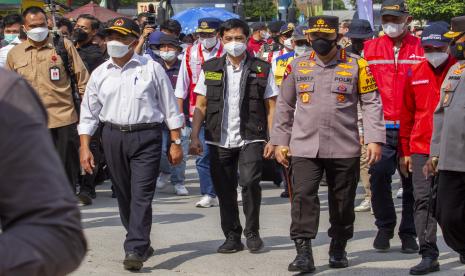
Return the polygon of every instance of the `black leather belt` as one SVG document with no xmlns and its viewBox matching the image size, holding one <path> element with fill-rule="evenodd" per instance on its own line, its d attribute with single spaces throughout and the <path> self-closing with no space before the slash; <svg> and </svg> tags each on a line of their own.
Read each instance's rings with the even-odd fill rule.
<svg viewBox="0 0 465 276">
<path fill-rule="evenodd" d="M 160 128 L 163 125 L 160 123 L 144 123 L 138 124 L 124 125 L 114 124 L 109 122 L 105 122 L 104 125 L 112 129 L 118 130 L 122 132 L 130 132 L 139 131 L 143 130 Z"/>
</svg>

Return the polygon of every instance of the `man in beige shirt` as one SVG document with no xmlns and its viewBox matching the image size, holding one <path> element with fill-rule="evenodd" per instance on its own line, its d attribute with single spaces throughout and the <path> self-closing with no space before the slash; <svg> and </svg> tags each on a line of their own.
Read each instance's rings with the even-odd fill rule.
<svg viewBox="0 0 465 276">
<path fill-rule="evenodd" d="M 23 28 L 29 38 L 24 42 L 14 47 L 8 54 L 5 67 L 23 76 L 37 92 L 48 113 L 48 124 L 52 137 L 73 189 L 75 189 L 75 182 L 78 176 L 79 170 L 78 144 L 76 123 L 79 119 L 74 105 L 70 78 L 67 73 L 62 59 L 55 48 L 52 35 L 50 35 L 47 26 L 47 18 L 45 13 L 40 7 L 30 7 L 23 12 L 24 24 Z M 76 77 L 77 85 L 80 94 L 83 95 L 89 75 L 77 51 L 69 40 L 64 40 L 64 46 L 68 55 L 69 62 Z"/>
</svg>

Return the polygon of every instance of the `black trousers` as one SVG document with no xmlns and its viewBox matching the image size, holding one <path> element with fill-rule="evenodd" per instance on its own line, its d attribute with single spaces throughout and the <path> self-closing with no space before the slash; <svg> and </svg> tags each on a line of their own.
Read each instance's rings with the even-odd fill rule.
<svg viewBox="0 0 465 276">
<path fill-rule="evenodd" d="M 437 222 L 434 218 L 432 212 L 428 215 L 429 198 L 432 178 L 430 176 L 426 179 L 423 173 L 423 167 L 426 163 L 429 157 L 428 155 L 420 154 L 411 154 L 412 162 L 412 171 L 413 195 L 415 200 L 414 207 L 414 222 L 420 245 L 420 254 L 425 257 L 430 257 L 437 258 L 439 255 L 439 251 L 436 243 L 437 239 L 436 237 L 437 231 Z M 424 234 L 427 219 L 428 223 L 426 235 Z"/>
<path fill-rule="evenodd" d="M 103 150 L 101 139 L 102 131 L 102 127 L 99 127 L 95 134 L 92 136 L 89 147 L 93 155 L 94 159 L 95 166 L 93 174 L 87 174 L 83 175 L 81 180 L 80 187 L 80 193 L 85 193 L 90 195 L 95 193 L 95 189 L 98 176 L 103 173 L 101 170 L 104 159 Z"/>
<path fill-rule="evenodd" d="M 152 201 L 154 196 L 156 180 L 158 176 L 161 153 L 161 146 L 162 140 L 161 125 L 159 128 L 130 132 L 122 132 L 105 125 L 102 134 L 102 142 L 105 156 L 110 172 L 113 185 L 118 202 L 121 220 L 127 232 L 126 238 L 124 244 L 124 248 L 126 252 L 135 252 L 143 255 L 150 246 L 150 236 L 152 221 Z"/>
<path fill-rule="evenodd" d="M 228 149 L 209 145 L 210 153 L 210 168 L 213 184 L 219 200 L 221 222 L 221 226 L 224 234 L 227 238 L 231 233 L 241 237 L 242 232 L 242 228 L 239 217 L 239 212 L 237 200 L 237 189 L 238 183 L 242 187 L 243 209 L 246 219 L 244 234 L 259 231 L 259 219 L 261 199 L 262 196 L 260 184 L 263 164 L 263 157 L 264 143 L 251 143 L 239 148 Z"/>
<path fill-rule="evenodd" d="M 436 217 L 439 224 L 442 230 L 445 242 L 452 249 L 462 255 L 465 255 L 465 172 L 445 171 L 439 171 L 438 190 L 437 194 Z"/>
<path fill-rule="evenodd" d="M 382 148 L 382 159 L 369 168 L 370 182 L 372 193 L 372 206 L 375 217 L 375 223 L 379 230 L 393 235 L 397 220 L 392 193 L 392 177 L 395 173 L 398 166 L 398 130 L 392 129 L 386 129 L 386 143 Z M 405 236 L 416 236 L 413 212 L 413 206 L 414 204 L 412 178 L 407 178 L 400 174 L 403 191 L 402 204 L 402 216 L 399 228 L 399 235 L 401 238 Z"/>
<path fill-rule="evenodd" d="M 50 129 L 51 136 L 59 156 L 61 160 L 71 187 L 74 192 L 76 191 L 76 186 L 80 171 L 79 152 L 79 137 L 77 132 L 77 128 L 76 124 L 71 124 L 71 125 L 55 128 Z"/>
<path fill-rule="evenodd" d="M 293 240 L 300 238 L 310 239 L 314 239 L 318 232 L 320 212 L 320 203 L 318 195 L 321 180 L 325 171 L 328 187 L 329 219 L 331 225 L 328 231 L 328 236 L 336 240 L 345 241 L 352 238 L 354 230 L 353 224 L 355 219 L 354 207 L 354 203 L 360 168 L 360 158 L 329 159 L 317 158 L 292 157 L 291 163 L 291 167 L 293 191 L 293 198 L 291 208 L 291 214 L 292 220 L 290 230 L 290 235 Z"/>
</svg>

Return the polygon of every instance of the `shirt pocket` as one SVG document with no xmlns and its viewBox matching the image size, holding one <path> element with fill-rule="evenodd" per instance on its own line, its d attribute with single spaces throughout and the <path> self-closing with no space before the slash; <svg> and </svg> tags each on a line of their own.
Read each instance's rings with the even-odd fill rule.
<svg viewBox="0 0 465 276">
<path fill-rule="evenodd" d="M 350 105 L 352 100 L 351 99 L 353 91 L 353 85 L 351 84 L 339 83 L 333 83 L 331 86 L 332 98 L 334 98 L 336 103 L 338 107 L 343 107 L 348 106 Z"/>
<path fill-rule="evenodd" d="M 448 80 L 442 85 L 443 96 L 440 101 L 442 101 L 440 103 L 442 107 L 448 107 L 450 106 L 454 96 L 456 90 L 460 81 L 461 80 L 454 80 L 450 81 Z"/>
<path fill-rule="evenodd" d="M 298 82 L 296 85 L 296 90 L 299 101 L 302 105 L 307 105 L 311 104 L 314 91 L 315 82 Z"/>
<path fill-rule="evenodd" d="M 133 84 L 133 90 L 135 99 L 142 101 L 148 101 L 149 99 L 152 95 L 150 94 L 154 94 L 154 84 L 153 82 L 149 80 L 145 80 L 138 76 L 134 79 Z"/>
<path fill-rule="evenodd" d="M 31 69 L 27 60 L 19 60 L 19 61 L 13 64 L 13 70 L 25 78 L 30 82 L 32 80 L 28 77 L 30 77 L 32 73 L 32 69 Z"/>
</svg>

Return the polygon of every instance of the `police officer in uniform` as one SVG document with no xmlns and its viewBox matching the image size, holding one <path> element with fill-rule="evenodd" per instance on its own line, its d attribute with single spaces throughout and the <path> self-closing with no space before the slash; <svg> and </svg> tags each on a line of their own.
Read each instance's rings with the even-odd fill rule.
<svg viewBox="0 0 465 276">
<path fill-rule="evenodd" d="M 329 193 L 329 209 L 331 226 L 327 234 L 332 238 L 329 252 L 330 258 L 329 263 L 331 268 L 341 268 L 349 266 L 345 249 L 348 240 L 353 237 L 354 209 L 354 203 L 356 188 L 359 177 L 360 146 L 357 122 L 357 104 L 361 100 L 368 160 L 369 164 L 375 163 L 381 156 L 381 144 L 385 142 L 385 130 L 381 103 L 377 87 L 369 71 L 367 62 L 359 57 L 338 49 L 337 44 L 338 17 L 330 16 L 316 16 L 309 19 L 309 28 L 306 33 L 313 50 L 310 54 L 295 59 L 287 68 L 287 74 L 284 78 L 278 98 L 271 138 L 271 143 L 276 146 L 275 153 L 278 162 L 291 169 L 293 182 L 293 192 L 291 212 L 292 220 L 290 234 L 295 243 L 298 257 L 288 266 L 288 271 L 311 272 L 315 270 L 310 240 L 315 238 L 318 231 L 319 211 L 318 187 L 325 171 Z M 289 163 L 286 155 L 286 151 L 292 156 Z"/>
<path fill-rule="evenodd" d="M 428 173 L 435 173 L 438 168 L 438 182 L 437 199 L 436 218 L 441 228 L 446 244 L 460 254 L 460 262 L 465 264 L 465 181 L 465 142 L 463 138 L 465 134 L 464 124 L 465 120 L 465 37 L 465 16 L 451 18 L 451 31 L 444 35 L 449 38 L 453 38 L 453 42 L 450 48 L 458 62 L 451 67 L 441 87 L 441 98 L 433 119 L 433 133 L 430 150 L 431 157 L 426 166 Z"/>
</svg>

